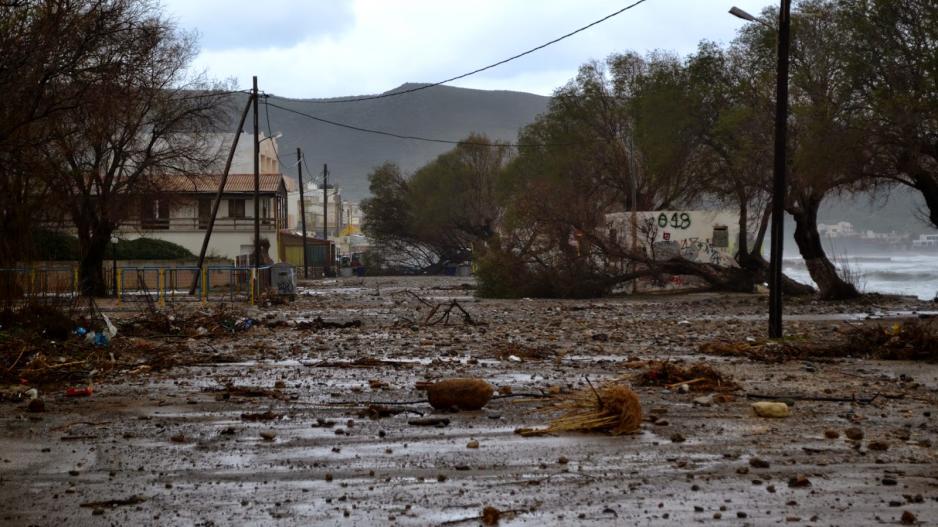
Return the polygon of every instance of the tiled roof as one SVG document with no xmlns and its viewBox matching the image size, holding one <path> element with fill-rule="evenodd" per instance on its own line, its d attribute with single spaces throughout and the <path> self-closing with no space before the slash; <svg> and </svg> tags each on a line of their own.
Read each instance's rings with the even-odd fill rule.
<svg viewBox="0 0 938 527">
<path fill-rule="evenodd" d="M 216 193 L 222 177 L 222 174 L 204 175 L 166 175 L 159 180 L 161 188 L 166 191 L 204 193 Z M 254 174 L 229 174 L 224 189 L 224 193 L 250 193 L 254 191 Z M 282 174 L 259 174 L 259 191 L 265 193 L 278 192 L 282 178 Z"/>
</svg>

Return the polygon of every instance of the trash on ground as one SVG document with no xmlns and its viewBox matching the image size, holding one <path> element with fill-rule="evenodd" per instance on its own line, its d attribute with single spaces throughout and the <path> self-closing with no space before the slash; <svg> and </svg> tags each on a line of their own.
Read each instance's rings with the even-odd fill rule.
<svg viewBox="0 0 938 527">
<path fill-rule="evenodd" d="M 760 401 L 761 402 L 752 403 L 751 407 L 757 416 L 769 418 L 782 418 L 789 417 L 791 414 L 788 404 L 782 402 Z"/>
<path fill-rule="evenodd" d="M 645 371 L 638 374 L 635 378 L 636 384 L 644 386 L 665 386 L 671 388 L 676 388 L 682 391 L 734 391 L 740 388 L 731 378 L 712 367 L 702 362 L 693 364 L 688 367 L 683 367 L 674 362 L 668 361 L 655 361 L 650 363 Z M 681 390 L 682 385 L 687 385 L 686 389 Z"/>
</svg>

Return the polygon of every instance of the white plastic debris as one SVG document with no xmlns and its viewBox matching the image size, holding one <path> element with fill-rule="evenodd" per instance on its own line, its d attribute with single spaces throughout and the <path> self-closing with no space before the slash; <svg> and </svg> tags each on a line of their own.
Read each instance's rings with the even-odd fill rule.
<svg viewBox="0 0 938 527">
<path fill-rule="evenodd" d="M 782 418 L 790 416 L 790 409 L 786 403 L 780 402 L 761 401 L 752 404 L 752 408 L 757 416 L 769 418 Z"/>
</svg>

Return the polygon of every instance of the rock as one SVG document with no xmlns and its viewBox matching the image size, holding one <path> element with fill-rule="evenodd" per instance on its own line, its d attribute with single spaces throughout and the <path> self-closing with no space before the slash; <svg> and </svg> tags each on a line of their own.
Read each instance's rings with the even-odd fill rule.
<svg viewBox="0 0 938 527">
<path fill-rule="evenodd" d="M 486 381 L 476 378 L 456 378 L 436 382 L 427 387 L 428 400 L 435 409 L 444 410 L 454 408 L 462 410 L 478 410 L 484 407 L 489 401 L 494 393 L 494 388 Z"/>
<path fill-rule="evenodd" d="M 845 429 L 844 433 L 847 438 L 851 440 L 858 441 L 862 440 L 864 436 L 864 433 L 862 429 L 855 427 Z"/>
<path fill-rule="evenodd" d="M 916 515 L 908 511 L 904 511 L 900 519 L 901 523 L 907 525 L 911 525 L 917 523 L 917 519 Z"/>
<path fill-rule="evenodd" d="M 754 457 L 749 460 L 749 465 L 754 468 L 766 469 L 770 467 L 770 463 L 760 458 Z"/>
<path fill-rule="evenodd" d="M 491 506 L 487 506 L 483 509 L 481 517 L 482 524 L 486 526 L 493 526 L 498 524 L 500 519 L 501 513 L 497 508 Z"/>
<path fill-rule="evenodd" d="M 839 438 L 840 435 L 838 431 L 834 430 L 827 430 L 824 432 L 824 436 L 829 439 L 835 439 Z"/>
<path fill-rule="evenodd" d="M 787 404 L 780 402 L 761 401 L 752 404 L 752 408 L 757 416 L 768 418 L 784 418 L 790 416 L 790 410 Z"/>
<path fill-rule="evenodd" d="M 792 488 L 801 488 L 811 486 L 811 483 L 806 476 L 802 475 L 797 475 L 797 476 L 790 478 L 788 482 L 788 486 Z"/>
<path fill-rule="evenodd" d="M 557 462 L 560 464 L 568 464 L 569 462 L 568 458 L 564 456 L 560 456 L 560 457 Z"/>
<path fill-rule="evenodd" d="M 872 441 L 868 443 L 867 447 L 869 450 L 880 451 L 884 451 L 888 450 L 889 446 L 888 442 L 882 441 Z"/>
<path fill-rule="evenodd" d="M 684 383 L 679 385 L 678 388 L 679 393 L 687 393 L 691 390 L 688 384 Z"/>
<path fill-rule="evenodd" d="M 670 438 L 672 442 L 677 443 L 682 443 L 686 441 L 686 437 L 679 433 L 673 433 Z"/>
<path fill-rule="evenodd" d="M 478 440 L 470 440 L 467 444 L 467 448 L 472 449 L 477 449 L 481 446 Z"/>
<path fill-rule="evenodd" d="M 697 405 L 708 407 L 712 405 L 714 401 L 714 397 L 712 393 L 710 395 L 698 397 L 693 399 L 693 403 Z"/>
<path fill-rule="evenodd" d="M 882 485 L 887 486 L 895 486 L 899 483 L 898 482 L 895 478 L 889 477 L 884 477 L 881 481 Z"/>
<path fill-rule="evenodd" d="M 276 437 L 276 433 L 268 431 L 264 431 L 259 434 L 262 439 L 266 441 L 273 441 Z"/>
</svg>

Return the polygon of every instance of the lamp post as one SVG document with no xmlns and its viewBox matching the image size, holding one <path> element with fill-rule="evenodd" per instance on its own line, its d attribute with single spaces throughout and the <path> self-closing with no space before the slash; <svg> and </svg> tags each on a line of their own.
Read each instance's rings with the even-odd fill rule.
<svg viewBox="0 0 938 527">
<path fill-rule="evenodd" d="M 113 286 L 114 296 L 116 299 L 118 295 L 117 276 L 117 246 L 119 239 L 116 235 L 112 235 L 110 240 L 112 245 L 112 282 Z"/>
<path fill-rule="evenodd" d="M 791 0 L 780 0 L 779 23 L 777 28 L 778 44 L 774 155 L 771 238 L 769 274 L 769 338 L 779 338 L 783 337 L 782 314 L 782 256 L 784 244 L 784 204 L 786 189 L 786 159 L 790 36 L 790 12 Z M 733 7 L 729 13 L 744 20 L 757 22 L 770 28 L 769 25 L 737 7 Z"/>
</svg>

